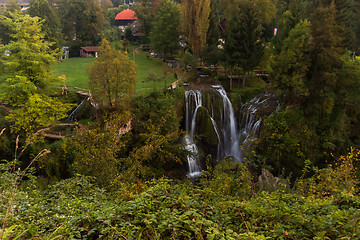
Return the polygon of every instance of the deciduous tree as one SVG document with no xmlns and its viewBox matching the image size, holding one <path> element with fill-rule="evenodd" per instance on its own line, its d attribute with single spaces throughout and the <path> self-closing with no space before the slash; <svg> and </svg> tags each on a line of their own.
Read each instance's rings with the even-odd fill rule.
<svg viewBox="0 0 360 240">
<path fill-rule="evenodd" d="M 277 8 L 276 7 L 275 2 L 277 1 L 267 0 L 253 0 L 252 2 L 256 7 L 259 12 L 258 15 L 259 22 L 262 24 L 267 24 L 271 22 L 276 15 Z M 230 19 L 236 12 L 233 10 L 240 4 L 242 4 L 248 0 L 221 0 L 221 6 L 223 7 L 225 14 L 225 18 Z"/>
<path fill-rule="evenodd" d="M 104 22 L 104 16 L 99 1 L 95 0 L 57 0 L 56 4 L 57 4 L 58 15 L 60 18 L 62 25 L 62 31 L 64 39 L 70 43 L 72 43 L 74 39 L 79 46 L 90 45 L 97 45 L 100 40 L 100 36 L 103 30 Z"/>
<path fill-rule="evenodd" d="M 163 0 L 160 5 L 158 10 L 151 34 L 151 41 L 153 49 L 159 53 L 163 55 L 164 58 L 171 56 L 179 49 L 179 36 L 180 18 L 180 14 L 179 10 L 172 0 Z"/>
<path fill-rule="evenodd" d="M 116 50 L 111 46 L 107 40 L 103 40 L 100 48 L 99 57 L 95 60 L 94 64 L 89 67 L 90 76 L 90 80 L 89 84 L 92 92 L 95 98 L 103 107 L 107 107 L 111 110 L 114 110 L 123 105 L 132 97 L 135 92 L 136 82 L 136 77 L 135 64 L 128 56 L 125 52 Z"/>
<path fill-rule="evenodd" d="M 206 43 L 206 36 L 208 29 L 209 25 L 210 5 L 210 0 L 183 0 L 182 3 L 182 27 L 185 34 L 188 39 L 189 43 L 195 59 L 197 59 L 200 55 L 200 54 Z"/>
<path fill-rule="evenodd" d="M 6 119 L 12 123 L 12 129 L 17 132 L 22 131 L 29 135 L 38 129 L 47 125 L 52 124 L 65 117 L 71 105 L 61 103 L 57 98 L 49 96 L 50 92 L 50 88 L 53 84 L 55 79 L 50 70 L 50 65 L 56 61 L 57 54 L 49 48 L 52 45 L 44 40 L 44 35 L 41 31 L 41 20 L 37 17 L 32 17 L 18 13 L 13 13 L 14 15 L 6 20 L 12 23 L 12 27 L 16 32 L 12 37 L 13 40 L 7 45 L 0 45 L 0 82 L 2 91 L 0 97 L 12 110 Z"/>
<path fill-rule="evenodd" d="M 58 47 L 58 49 L 61 45 L 61 35 L 60 22 L 52 7 L 49 3 L 48 0 L 34 0 L 30 5 L 29 9 L 28 9 L 27 13 L 32 16 L 37 16 L 45 20 L 43 23 L 42 28 L 45 38 L 46 41 L 52 42 L 56 43 L 52 46 L 54 47 Z"/>
<path fill-rule="evenodd" d="M 308 56 L 310 37 L 311 39 L 310 30 L 310 22 L 306 20 L 301 22 L 290 31 L 289 36 L 284 42 L 280 54 L 275 58 L 273 69 L 273 80 L 275 81 L 276 87 L 282 91 L 285 94 L 287 103 L 294 101 L 302 94 L 307 93 L 306 82 L 305 80 L 307 76 L 309 68 L 311 64 L 309 54 Z"/>
</svg>

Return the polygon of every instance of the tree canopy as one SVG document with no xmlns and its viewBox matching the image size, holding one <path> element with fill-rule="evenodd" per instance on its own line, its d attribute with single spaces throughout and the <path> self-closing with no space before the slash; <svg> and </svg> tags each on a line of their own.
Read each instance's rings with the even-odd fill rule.
<svg viewBox="0 0 360 240">
<path fill-rule="evenodd" d="M 51 90 L 50 87 L 54 85 L 56 79 L 49 70 L 50 65 L 54 63 L 59 55 L 50 48 L 51 44 L 44 40 L 44 35 L 41 31 L 42 21 L 37 17 L 31 17 L 28 15 L 22 15 L 14 12 L 12 18 L 5 18 L 5 20 L 10 22 L 15 33 L 11 36 L 12 40 L 7 45 L 0 45 L 0 50 L 1 54 L 0 59 L 1 64 L 0 67 L 1 72 L 0 79 L 2 90 L 0 98 L 13 109 L 7 117 L 12 124 L 12 129 L 17 132 L 22 131 L 29 135 L 40 128 L 57 122 L 68 115 L 70 104 L 64 104 L 55 97 L 50 97 Z"/>
<path fill-rule="evenodd" d="M 238 66 L 242 68 L 243 72 L 243 81 L 242 86 L 245 87 L 245 80 L 247 72 L 251 70 L 260 63 L 263 51 L 261 39 L 262 30 L 259 22 L 258 15 L 259 13 L 255 5 L 252 1 L 244 1 L 236 8 L 233 10 L 238 14 L 233 14 L 227 25 L 227 30 L 225 40 L 225 55 L 227 64 L 231 66 Z"/>
<path fill-rule="evenodd" d="M 61 33 L 60 22 L 58 16 L 56 15 L 54 10 L 47 0 L 33 0 L 35 1 L 31 2 L 30 6 L 27 12 L 30 16 L 37 16 L 44 20 L 42 27 L 42 31 L 44 32 L 44 36 L 46 41 L 52 42 L 56 43 L 52 46 L 57 48 L 61 47 Z"/>
<path fill-rule="evenodd" d="M 182 3 L 182 7 L 181 11 L 182 17 L 182 27 L 185 34 L 188 39 L 189 44 L 192 51 L 195 59 L 198 58 L 206 43 L 206 36 L 208 29 L 209 25 L 210 5 L 210 0 L 183 0 Z"/>
<path fill-rule="evenodd" d="M 89 84 L 93 95 L 98 103 L 111 110 L 114 110 L 129 103 L 128 100 L 135 94 L 136 80 L 135 63 L 131 60 L 130 60 L 126 52 L 115 50 L 108 41 L 104 39 L 101 44 L 98 58 L 95 60 L 94 64 L 89 67 L 90 76 L 90 80 Z"/>
<path fill-rule="evenodd" d="M 100 41 L 100 36 L 103 30 L 104 21 L 104 17 L 102 9 L 98 0 L 56 0 L 58 15 L 61 21 L 62 27 L 62 32 L 64 40 L 70 43 L 75 40 L 79 46 L 88 46 L 97 45 Z"/>
<path fill-rule="evenodd" d="M 151 42 L 154 50 L 161 54 L 166 58 L 173 55 L 179 48 L 179 40 L 180 18 L 180 14 L 179 10 L 172 0 L 163 0 L 158 8 L 155 21 L 153 24 L 153 28 L 151 34 Z"/>
</svg>

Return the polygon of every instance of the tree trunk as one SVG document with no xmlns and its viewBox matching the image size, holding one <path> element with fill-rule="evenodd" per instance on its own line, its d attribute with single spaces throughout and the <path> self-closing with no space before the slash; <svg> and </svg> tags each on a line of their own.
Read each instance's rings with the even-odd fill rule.
<svg viewBox="0 0 360 240">
<path fill-rule="evenodd" d="M 232 69 L 230 72 L 230 90 L 232 90 Z"/>
</svg>

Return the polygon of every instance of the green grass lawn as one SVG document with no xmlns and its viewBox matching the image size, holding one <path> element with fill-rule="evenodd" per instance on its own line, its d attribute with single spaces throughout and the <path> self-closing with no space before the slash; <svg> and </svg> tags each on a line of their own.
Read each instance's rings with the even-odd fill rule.
<svg viewBox="0 0 360 240">
<path fill-rule="evenodd" d="M 139 47 L 138 54 L 137 52 L 135 56 L 137 83 L 136 89 L 138 94 L 146 93 L 155 89 L 162 89 L 171 85 L 171 83 L 175 81 L 174 74 L 175 73 L 174 69 L 169 68 L 165 67 L 168 66 L 162 61 L 151 57 L 147 58 L 147 53 L 142 51 Z M 68 81 L 68 86 L 76 86 L 76 87 L 88 89 L 88 83 L 89 79 L 87 71 L 87 67 L 94 62 L 95 58 L 70 58 L 54 66 L 53 69 L 57 76 L 65 75 Z M 150 74 L 156 76 L 156 81 L 148 81 L 146 77 Z M 139 46 L 131 46 L 129 50 L 129 58 L 132 59 L 132 49 L 133 49 Z M 166 79 L 166 85 L 164 84 Z"/>
<path fill-rule="evenodd" d="M 135 56 L 135 59 L 137 75 L 137 93 L 149 92 L 153 89 L 161 89 L 166 88 L 170 86 L 172 82 L 176 81 L 174 76 L 175 70 L 167 67 L 167 64 L 160 60 L 151 57 L 147 58 L 148 54 L 149 53 L 143 52 L 140 48 L 138 52 Z M 146 78 L 150 75 L 156 76 L 156 81 L 149 80 Z M 129 56 L 132 58 L 132 51 L 131 49 Z"/>
<path fill-rule="evenodd" d="M 76 86 L 76 87 L 88 89 L 88 82 L 89 80 L 87 72 L 87 68 L 90 64 L 94 62 L 95 58 L 72 58 L 64 60 L 64 61 L 53 66 L 54 71 L 57 76 L 64 75 L 66 76 L 67 80 L 67 85 L 70 86 Z"/>
</svg>

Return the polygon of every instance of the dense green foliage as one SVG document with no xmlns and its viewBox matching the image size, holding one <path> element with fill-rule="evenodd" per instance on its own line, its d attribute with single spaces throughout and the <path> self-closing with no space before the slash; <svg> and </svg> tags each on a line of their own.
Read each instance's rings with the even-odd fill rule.
<svg viewBox="0 0 360 240">
<path fill-rule="evenodd" d="M 197 0 L 193 1 L 189 0 L 184 0 L 182 3 L 181 16 L 182 20 L 181 22 L 183 31 L 188 39 L 190 47 L 193 53 L 194 58 L 196 62 L 206 43 L 206 35 L 208 31 L 209 25 L 209 17 L 211 9 L 210 8 L 210 0 Z"/>
<path fill-rule="evenodd" d="M 93 64 L 89 66 L 90 79 L 89 83 L 91 91 L 95 99 L 100 106 L 110 111 L 118 109 L 121 107 L 126 107 L 126 103 L 130 101 L 135 92 L 136 84 L 136 80 L 135 63 L 131 60 L 129 58 L 126 52 L 118 51 L 112 47 L 108 41 L 104 39 L 100 47 L 100 52 L 98 57 Z"/>
<path fill-rule="evenodd" d="M 243 70 L 242 88 L 246 87 L 245 86 L 246 74 L 260 63 L 262 55 L 263 49 L 260 39 L 261 35 L 261 29 L 258 17 L 259 13 L 252 1 L 244 1 L 233 10 L 237 13 L 232 15 L 232 17 L 227 25 L 227 31 L 225 41 L 226 41 L 225 50 L 225 55 L 227 64 L 232 67 L 240 66 Z M 240 8 L 242 14 L 238 14 Z"/>
<path fill-rule="evenodd" d="M 357 239 L 360 234 L 359 159 L 360 129 L 360 62 L 357 56 L 360 41 L 359 14 L 360 1 L 356 0 L 233 0 L 157 0 L 135 1 L 134 6 L 143 35 L 134 37 L 130 26 L 123 32 L 116 26 L 115 15 L 128 6 L 129 1 L 112 1 L 117 8 L 113 8 L 109 0 L 34 0 L 27 15 L 20 12 L 14 1 L 6 11 L 0 13 L 0 161 L 0 239 Z M 244 102 L 265 90 L 276 96 L 278 110 L 266 114 L 259 110 L 257 119 L 263 118 L 259 136 L 252 138 L 244 149 L 245 156 L 242 162 L 233 162 L 231 157 L 216 161 L 206 151 L 200 151 L 205 169 L 199 177 L 189 180 L 186 175 L 186 160 L 190 152 L 183 149 L 182 143 L 185 107 L 183 81 L 189 82 L 187 69 L 192 68 L 194 74 L 203 63 L 214 66 L 201 66 L 204 75 L 190 83 L 189 89 L 205 83 L 229 85 L 235 111 L 240 112 Z M 198 108 L 196 141 L 205 148 L 216 150 L 217 138 L 206 108 Z M 62 53 L 55 48 L 65 44 L 69 46 L 72 56 L 79 54 L 79 46 L 98 45 L 104 38 L 97 59 L 71 59 L 56 66 L 55 72 L 67 75 L 55 78 L 50 68 Z M 140 43 L 150 43 L 156 52 L 169 59 L 178 58 L 183 66 L 170 66 L 140 48 Z M 243 79 L 242 88 L 232 86 L 232 78 Z M 72 103 L 82 101 L 78 108 L 68 117 Z M 210 93 L 204 99 L 204 106 L 212 103 Z M 70 86 L 89 88 L 77 93 Z M 84 68 L 89 64 L 90 82 Z M 35 138 L 43 133 L 46 138 Z"/>
<path fill-rule="evenodd" d="M 28 11 L 27 12 L 28 14 L 34 17 L 35 16 L 39 17 L 44 20 L 44 22 L 42 28 L 43 33 L 44 31 L 45 40 L 49 41 L 50 42 L 55 42 L 54 47 L 60 48 L 61 46 L 61 36 L 60 21 L 54 10 L 51 6 L 48 0 L 36 0 L 31 3 L 31 4 Z"/>
<path fill-rule="evenodd" d="M 41 31 L 41 22 L 39 18 L 17 13 L 13 13 L 11 18 L 4 18 L 1 20 L 9 23 L 15 33 L 11 35 L 12 39 L 7 45 L 0 45 L 0 52 L 5 53 L 0 56 L 1 67 L 0 83 L 1 85 L 0 99 L 13 109 L 6 118 L 12 125 L 12 131 L 17 133 L 21 132 L 28 137 L 41 128 L 55 123 L 64 118 L 71 105 L 62 103 L 58 98 L 49 95 L 54 94 L 50 87 L 56 84 L 55 78 L 49 70 L 51 65 L 56 61 L 56 57 L 60 54 L 51 50 L 51 44 L 44 40 L 44 35 Z"/>
<path fill-rule="evenodd" d="M 0 204 L 2 219 L 7 221 L 2 234 L 5 239 L 20 238 L 37 238 L 44 239 L 50 237 L 82 239 L 117 239 L 121 238 L 132 239 L 205 239 L 274 239 L 291 238 L 300 239 L 323 238 L 337 239 L 344 238 L 355 238 L 360 234 L 359 215 L 360 200 L 354 187 L 360 181 L 353 178 L 359 162 L 358 151 L 352 150 L 348 155 L 341 158 L 338 166 L 328 167 L 316 173 L 313 177 L 300 181 L 291 190 L 287 181 L 276 181 L 272 191 L 259 190 L 271 183 L 270 179 L 252 185 L 246 167 L 229 162 L 217 166 L 214 171 L 210 170 L 197 188 L 190 181 L 176 182 L 166 179 L 160 179 L 144 183 L 138 182 L 136 187 L 125 182 L 109 192 L 95 186 L 92 182 L 92 178 L 80 176 L 61 181 L 43 190 L 36 186 L 32 179 L 19 186 L 14 182 L 19 175 L 7 171 L 11 164 L 1 164 L 1 194 L 10 198 Z M 10 208 L 13 213 L 5 219 L 3 214 Z"/>
<path fill-rule="evenodd" d="M 63 38 L 68 46 L 71 47 L 71 56 L 78 56 L 79 54 L 80 47 L 87 46 L 96 46 L 100 41 L 100 34 L 102 33 L 104 24 L 104 17 L 99 1 L 91 0 L 57 0 L 56 3 L 57 16 L 58 15 L 61 23 Z"/>
<path fill-rule="evenodd" d="M 165 0 L 161 2 L 161 3 L 156 14 L 157 16 L 150 36 L 152 45 L 155 51 L 162 55 L 165 59 L 169 56 L 173 56 L 179 48 L 179 40 L 180 18 L 180 14 L 179 10 L 175 4 L 170 0 Z"/>
</svg>

